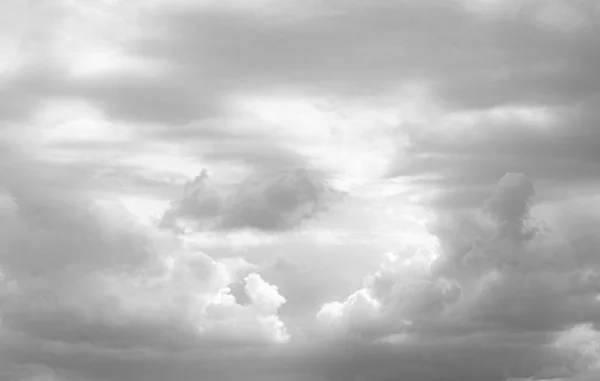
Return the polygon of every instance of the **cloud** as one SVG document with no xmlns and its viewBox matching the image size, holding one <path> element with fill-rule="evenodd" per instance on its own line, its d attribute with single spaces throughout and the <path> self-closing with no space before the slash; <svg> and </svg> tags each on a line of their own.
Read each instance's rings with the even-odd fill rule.
<svg viewBox="0 0 600 381">
<path fill-rule="evenodd" d="M 425 200 L 439 207 L 464 209 L 474 207 L 484 199 L 493 182 L 507 172 L 524 172 L 537 179 L 541 191 L 539 195 L 544 201 L 576 196 L 586 196 L 598 186 L 598 174 L 592 163 L 596 161 L 596 131 L 593 127 L 598 116 L 595 110 L 596 98 L 592 97 L 578 104 L 553 107 L 520 107 L 493 108 L 479 112 L 443 113 L 429 121 L 430 125 L 412 134 L 407 149 L 400 154 L 392 170 L 395 176 L 414 177 L 417 192 L 428 194 Z"/>
<path fill-rule="evenodd" d="M 109 198 L 98 198 L 74 184 L 72 188 L 65 188 L 55 181 L 36 176 L 34 168 L 25 176 L 5 171 L 5 186 L 14 201 L 13 207 L 2 211 L 1 217 L 3 247 L 0 251 L 0 312 L 4 345 L 20 345 L 32 341 L 44 346 L 58 345 L 70 353 L 80 346 L 88 346 L 101 353 L 144 350 L 154 352 L 237 345 L 261 346 L 271 342 L 286 342 L 290 337 L 277 311 L 287 300 L 278 293 L 278 288 L 264 281 L 251 264 L 241 259 L 215 260 L 208 255 L 188 249 L 172 235 L 138 225 L 125 210 Z M 227 286 L 242 281 L 250 302 L 243 305 L 238 303 Z M 36 350 L 29 348 L 22 354 L 29 363 L 53 351 L 44 349 Z"/>
<path fill-rule="evenodd" d="M 527 217 L 529 210 L 529 202 L 534 193 L 533 183 L 525 175 L 512 174 L 508 174 L 501 179 L 496 191 L 486 204 L 486 209 L 497 221 L 501 225 L 500 229 L 503 234 L 512 236 L 515 239 L 521 239 L 524 234 L 524 223 L 523 219 Z"/>
<path fill-rule="evenodd" d="M 303 157 L 282 147 L 276 139 L 261 132 L 261 126 L 249 132 L 242 124 L 248 122 L 231 112 L 218 88 L 209 91 L 207 82 L 201 84 L 179 75 L 182 69 L 161 59 L 156 60 L 139 55 L 131 44 L 140 36 L 148 36 L 155 25 L 148 18 L 153 6 L 142 7 L 138 4 L 123 6 L 106 2 L 99 3 L 85 2 L 74 4 L 61 0 L 51 8 L 31 4 L 21 6 L 27 17 L 37 21 L 16 29 L 10 39 L 19 44 L 18 55 L 23 64 L 15 65 L 8 73 L 0 73 L 0 94 L 8 100 L 1 107 L 0 127 L 5 128 L 24 123 L 33 124 L 32 129 L 48 130 L 47 121 L 38 121 L 42 108 L 62 102 L 84 103 L 103 120 L 105 124 L 120 125 L 118 129 L 131 132 L 124 145 L 117 147 L 99 141 L 75 144 L 77 148 L 94 152 L 111 149 L 119 153 L 148 144 L 153 145 L 159 144 L 163 150 L 169 142 L 183 152 L 183 146 L 190 156 L 201 157 L 207 161 L 248 165 L 262 169 L 283 168 L 304 163 Z M 62 143 L 62 151 L 75 148 Z"/>
<path fill-rule="evenodd" d="M 396 97 L 405 86 L 420 87 L 440 117 L 428 114 L 421 133 L 411 137 L 410 159 L 394 164 L 392 174 L 412 176 L 434 171 L 438 180 L 425 183 L 423 188 L 445 188 L 436 197 L 438 204 L 475 207 L 485 196 L 487 186 L 507 172 L 525 172 L 542 182 L 569 181 L 579 184 L 592 182 L 597 176 L 596 166 L 579 163 L 596 159 L 595 132 L 598 82 L 594 71 L 598 59 L 595 32 L 597 17 L 593 2 L 537 1 L 494 2 L 469 0 L 450 3 L 378 0 L 365 5 L 334 2 L 290 3 L 274 12 L 265 4 L 253 4 L 253 11 L 237 6 L 217 6 L 207 1 L 196 7 L 153 3 L 145 7 L 88 3 L 74 10 L 64 4 L 58 13 L 38 8 L 41 31 L 56 30 L 50 36 L 64 42 L 64 34 L 97 37 L 106 32 L 109 51 L 125 52 L 148 67 L 159 61 L 161 69 L 147 76 L 143 70 L 131 70 L 124 64 L 85 76 L 71 74 L 70 63 L 56 59 L 71 50 L 76 58 L 88 53 L 48 43 L 50 60 L 20 67 L 2 89 L 10 109 L 3 113 L 13 121 L 26 119 L 40 102 L 60 98 L 83 99 L 106 113 L 108 120 L 136 124 L 140 140 L 166 139 L 205 159 L 268 167 L 281 164 L 302 165 L 303 157 L 291 152 L 286 143 L 265 134 L 241 134 L 235 100 L 245 97 L 271 97 L 318 96 L 335 101 L 359 98 L 363 102 Z M 559 125 L 558 130 L 542 131 L 527 113 L 549 118 L 543 125 Z M 446 114 L 469 116 L 471 128 L 466 129 Z M 72 11 L 81 16 L 81 23 L 70 24 L 62 20 Z M 471 160 L 484 149 L 488 151 L 485 160 Z M 90 25 L 104 33 L 94 33 L 84 27 L 86 22 Z M 455 141 L 448 136 L 464 137 Z"/>
<path fill-rule="evenodd" d="M 570 361 L 585 361 L 590 351 L 575 343 L 582 334 L 589 348 L 594 348 L 597 321 L 600 315 L 598 300 L 598 264 L 573 244 L 581 241 L 582 235 L 573 236 L 573 230 L 541 225 L 539 221 L 531 222 L 539 227 L 523 237 L 524 221 L 530 219 L 529 208 L 534 191 L 531 181 L 523 175 L 507 174 L 500 182 L 480 213 L 439 218 L 432 228 L 439 241 L 439 247 L 427 250 L 415 248 L 389 256 L 378 271 L 364 279 L 364 287 L 341 302 L 326 303 L 317 314 L 317 319 L 334 340 L 358 340 L 362 342 L 390 342 L 402 347 L 432 340 L 452 340 L 475 335 L 480 345 L 491 345 L 492 336 L 508 338 L 515 331 L 523 335 L 540 334 L 540 341 L 533 346 L 546 347 L 554 342 L 551 352 L 563 359 L 554 365 L 557 369 L 564 365 L 569 367 L 569 377 L 586 371 L 591 365 L 578 365 Z M 536 376 L 551 370 L 534 363 L 524 378 Z M 567 349 L 586 352 L 582 356 L 567 357 L 562 351 Z M 518 365 L 508 356 L 502 359 L 508 367 Z"/>
<path fill-rule="evenodd" d="M 555 226 L 540 228 L 526 238 L 517 233 L 525 221 L 540 224 L 531 218 L 534 189 L 528 177 L 511 173 L 502 179 L 478 215 L 451 214 L 436 221 L 439 248 L 414 245 L 386 257 L 379 270 L 365 278 L 363 288 L 342 301 L 325 305 L 315 323 L 324 324 L 323 331 L 306 330 L 306 339 L 296 341 L 278 316 L 287 299 L 249 263 L 241 259 L 222 260 L 185 247 L 170 233 L 137 226 L 122 209 L 75 186 L 67 190 L 53 179 L 15 175 L 4 178 L 16 202 L 13 209 L 2 214 L 9 248 L 19 247 L 23 256 L 16 258 L 9 249 L 2 253 L 2 357 L 6 361 L 46 364 L 55 378 L 81 377 L 93 380 L 171 378 L 182 381 L 199 374 L 225 380 L 249 374 L 266 379 L 281 377 L 333 380 L 360 377 L 382 380 L 399 374 L 415 380 L 494 379 L 539 377 L 588 378 L 596 373 L 593 351 L 596 334 L 594 323 L 599 312 L 596 306 L 598 261 L 594 257 L 593 229 L 576 229 L 575 220 L 588 227 L 595 220 L 577 215 Z M 246 302 L 236 300 L 228 285 L 242 283 Z M 237 365 L 230 369 L 222 365 L 226 358 Z"/>
<path fill-rule="evenodd" d="M 251 175 L 244 180 L 236 184 L 232 191 L 218 191 L 207 185 L 208 177 L 207 171 L 205 170 L 185 187 L 183 197 L 173 205 L 164 215 L 161 222 L 162 226 L 177 226 L 177 220 L 182 219 L 196 223 L 200 230 L 232 230 L 250 228 L 266 231 L 279 231 L 297 228 L 304 220 L 315 218 L 318 213 L 328 208 L 339 195 L 318 173 L 300 170 L 272 173 L 260 173 Z"/>
<path fill-rule="evenodd" d="M 595 55 L 593 32 L 594 14 L 588 11 L 585 0 L 578 5 L 556 0 L 547 5 L 538 1 L 527 2 L 510 10 L 494 9 L 489 17 L 469 10 L 470 1 L 454 1 L 447 3 L 377 0 L 368 4 L 351 4 L 336 2 L 314 2 L 309 5 L 284 7 L 277 16 L 260 6 L 256 12 L 240 12 L 237 7 L 157 8 L 153 14 L 151 6 L 139 11 L 133 22 L 127 18 L 132 13 L 128 7 L 116 8 L 114 14 L 126 15 L 112 26 L 133 36 L 117 45 L 143 62 L 164 62 L 167 69 L 150 76 L 141 76 L 138 71 L 111 71 L 87 78 L 55 75 L 58 90 L 54 96 L 66 95 L 90 99 L 114 117 L 182 125 L 217 113 L 233 94 L 262 93 L 322 93 L 340 95 L 394 92 L 400 85 L 417 82 L 427 84 L 437 99 L 453 108 L 486 108 L 514 104 L 567 103 L 590 96 L 597 83 L 594 79 Z M 561 8 L 582 21 L 566 29 L 552 23 Z M 128 24 L 152 33 L 129 32 Z M 90 20 L 92 12 L 81 14 Z"/>
<path fill-rule="evenodd" d="M 148 38 L 140 44 L 140 52 L 150 57 L 164 57 L 193 69 L 185 77 L 209 72 L 216 75 L 205 80 L 233 89 L 240 80 L 251 86 L 268 90 L 359 93 L 368 89 L 387 90 L 405 81 L 424 81 L 432 84 L 441 99 L 452 104 L 476 107 L 514 101 L 532 101 L 586 93 L 592 84 L 585 84 L 583 78 L 594 79 L 585 47 L 593 45 L 591 20 L 584 3 L 576 5 L 562 1 L 549 5 L 534 1 L 518 5 L 511 10 L 497 9 L 491 17 L 471 12 L 468 5 L 475 2 L 455 1 L 443 4 L 435 2 L 419 3 L 412 1 L 391 2 L 383 0 L 361 5 L 336 2 L 315 2 L 300 8 L 285 8 L 284 17 L 274 17 L 268 12 L 245 13 L 224 9 L 201 9 L 170 13 L 163 18 L 166 33 Z M 582 21 L 565 31 L 549 14 L 555 14 L 558 8 L 567 9 L 573 15 L 578 14 Z M 569 57 L 566 70 L 553 62 Z M 578 63 L 585 63 L 585 69 L 576 74 L 574 69 Z M 210 59 L 194 54 L 200 47 Z M 213 39 L 197 38 L 210 30 Z M 546 71 L 533 70 L 542 64 L 550 65 Z M 573 84 L 560 90 L 557 81 Z M 573 40 L 581 43 L 575 46 L 569 44 Z M 481 53 L 473 60 L 473 51 Z M 437 26 L 432 31 L 430 22 Z"/>
<path fill-rule="evenodd" d="M 598 220 L 596 207 L 598 184 L 598 5 L 590 0 L 480 0 L 422 1 L 406 0 L 278 2 L 151 1 L 60 1 L 49 3 L 2 2 L 0 14 L 0 132 L 0 379 L 71 381 L 234 379 L 327 381 L 344 380 L 590 380 L 598 378 Z M 184 235 L 138 222 L 173 200 L 161 221 L 165 226 L 189 228 Z M 328 181 L 350 192 L 340 207 L 325 213 L 340 194 L 329 187 Z M 436 217 L 425 235 L 423 207 Z M 187 183 L 202 167 L 210 170 Z M 394 248 L 394 255 L 377 254 Z"/>
</svg>

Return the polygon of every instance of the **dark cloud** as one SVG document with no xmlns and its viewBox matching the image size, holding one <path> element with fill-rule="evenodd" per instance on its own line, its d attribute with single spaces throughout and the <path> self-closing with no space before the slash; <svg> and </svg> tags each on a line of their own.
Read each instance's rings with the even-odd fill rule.
<svg viewBox="0 0 600 381">
<path fill-rule="evenodd" d="M 304 220 L 316 217 L 318 213 L 327 209 L 341 194 L 332 188 L 318 173 L 302 170 L 271 173 L 257 173 L 236 184 L 228 193 L 226 189 L 222 191 L 211 188 L 206 169 L 194 181 L 185 185 L 183 198 L 172 205 L 162 218 L 161 225 L 165 227 L 176 227 L 178 219 L 190 221 L 200 230 L 234 230 L 250 228 L 269 232 L 289 230 L 300 226 Z"/>
</svg>

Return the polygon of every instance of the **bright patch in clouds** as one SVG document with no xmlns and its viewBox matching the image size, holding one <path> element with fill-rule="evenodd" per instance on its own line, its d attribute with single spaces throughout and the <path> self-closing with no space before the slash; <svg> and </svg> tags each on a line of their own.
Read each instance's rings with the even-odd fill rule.
<svg viewBox="0 0 600 381">
<path fill-rule="evenodd" d="M 590 381 L 600 379 L 600 251 L 598 193 L 600 189 L 600 106 L 598 4 L 593 0 L 319 1 L 171 1 L 60 0 L 49 2 L 4 1 L 0 3 L 0 324 L 0 381 L 171 381 L 211 380 L 300 381 L 383 380 Z"/>
<path fill-rule="evenodd" d="M 52 143 L 84 143 L 88 142 L 93 143 L 117 143 L 130 139 L 128 126 L 120 126 L 112 124 L 104 118 L 102 114 L 92 106 L 88 104 L 84 104 L 71 101 L 59 101 L 42 106 L 39 113 L 34 121 L 36 125 L 40 126 L 40 132 L 43 136 L 45 141 Z"/>
<path fill-rule="evenodd" d="M 376 179 L 385 174 L 390 158 L 394 154 L 396 143 L 392 129 L 400 123 L 397 107 L 378 109 L 360 104 L 340 105 L 325 99 L 258 99 L 239 102 L 242 109 L 258 118 L 257 124 L 267 124 L 274 134 L 281 135 L 282 141 L 287 141 L 322 169 L 337 173 L 338 181 L 362 181 Z"/>
<path fill-rule="evenodd" d="M 126 207 L 129 212 L 135 216 L 142 222 L 152 224 L 159 220 L 162 214 L 168 207 L 168 202 L 148 198 L 132 196 L 124 196 L 120 198 L 121 203 Z"/>
</svg>

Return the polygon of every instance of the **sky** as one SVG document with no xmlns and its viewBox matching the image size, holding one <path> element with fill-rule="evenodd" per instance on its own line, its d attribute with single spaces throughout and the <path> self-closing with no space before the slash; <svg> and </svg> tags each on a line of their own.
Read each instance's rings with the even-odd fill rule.
<svg viewBox="0 0 600 381">
<path fill-rule="evenodd" d="M 0 381 L 594 381 L 600 376 L 600 2 L 586 0 L 2 0 L 0 8 Z"/>
</svg>

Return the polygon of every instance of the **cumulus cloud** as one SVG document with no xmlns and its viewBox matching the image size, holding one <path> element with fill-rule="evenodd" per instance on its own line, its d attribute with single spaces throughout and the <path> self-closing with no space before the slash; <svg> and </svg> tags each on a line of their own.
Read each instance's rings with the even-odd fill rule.
<svg viewBox="0 0 600 381">
<path fill-rule="evenodd" d="M 414 345 L 424 340 L 481 335 L 479 345 L 490 345 L 491 337 L 519 332 L 523 335 L 539 333 L 542 338 L 537 345 L 546 350 L 551 346 L 561 360 L 547 366 L 539 363 L 530 369 L 525 377 L 550 378 L 575 376 L 597 365 L 595 330 L 600 312 L 597 264 L 572 244 L 582 238 L 573 236 L 570 231 L 551 227 L 529 231 L 527 237 L 523 237 L 524 221 L 530 217 L 529 209 L 533 194 L 533 184 L 525 175 L 507 174 L 500 182 L 480 213 L 439 219 L 432 228 L 439 241 L 438 247 L 429 250 L 415 249 L 390 255 L 379 271 L 365 278 L 364 287 L 343 301 L 324 304 L 316 318 L 336 340 L 352 338 L 369 342 L 383 341 L 402 345 Z M 505 356 L 502 360 L 508 367 L 516 366 L 515 360 Z"/>
<path fill-rule="evenodd" d="M 301 170 L 272 173 L 258 173 L 250 176 L 235 185 L 233 190 L 219 190 L 212 188 L 208 181 L 207 171 L 205 170 L 191 182 L 185 185 L 183 197 L 174 203 L 162 218 L 161 225 L 167 227 L 177 226 L 177 220 L 191 221 L 199 230 L 232 230 L 250 228 L 266 231 L 281 231 L 296 228 L 305 220 L 315 218 L 319 212 L 326 210 L 341 194 L 335 190 L 317 173 Z"/>
<path fill-rule="evenodd" d="M 51 180 L 44 180 L 32 174 L 23 177 L 5 171 L 6 188 L 14 201 L 13 207 L 2 211 L 1 218 L 3 247 L 0 251 L 1 284 L 0 293 L 0 313 L 5 344 L 18 346 L 27 338 L 44 346 L 52 342 L 70 352 L 81 345 L 92 346 L 99 351 L 146 350 L 157 352 L 214 346 L 251 345 L 287 341 L 290 337 L 283 322 L 278 318 L 278 310 L 286 301 L 277 288 L 264 280 L 246 260 L 233 258 L 217 261 L 206 254 L 188 249 L 172 235 L 138 225 L 124 209 L 109 199 L 95 198 L 85 190 L 77 187 L 66 189 Z M 228 286 L 235 282 L 243 282 L 250 302 L 243 305 L 232 295 Z M 52 349 L 27 352 L 28 361 L 35 361 L 36 356 L 51 353 Z"/>
</svg>

